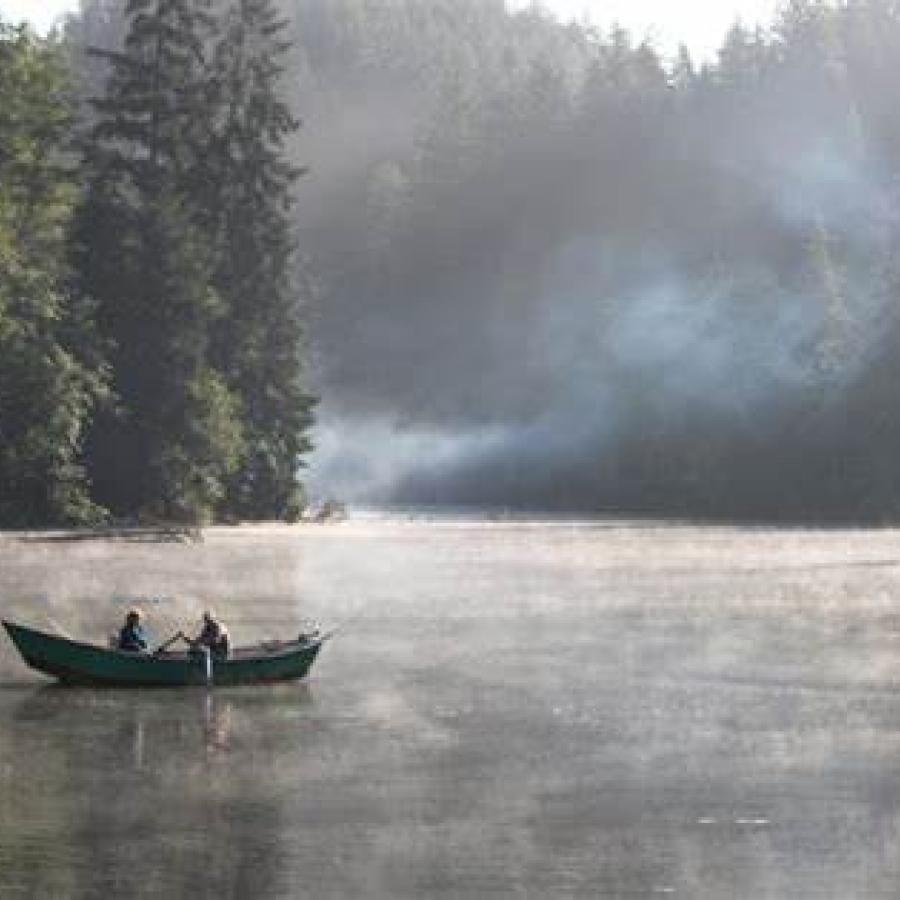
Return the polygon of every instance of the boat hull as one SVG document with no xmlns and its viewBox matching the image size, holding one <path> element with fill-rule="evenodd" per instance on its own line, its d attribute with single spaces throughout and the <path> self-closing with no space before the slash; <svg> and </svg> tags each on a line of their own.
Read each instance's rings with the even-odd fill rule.
<svg viewBox="0 0 900 900">
<path fill-rule="evenodd" d="M 236 650 L 226 659 L 213 659 L 208 674 L 202 655 L 185 653 L 165 653 L 157 656 L 111 649 L 71 640 L 4 621 L 3 625 L 27 665 L 36 670 L 70 684 L 102 686 L 167 687 L 194 685 L 240 685 L 295 680 L 305 677 L 321 648 L 324 638 Z"/>
</svg>

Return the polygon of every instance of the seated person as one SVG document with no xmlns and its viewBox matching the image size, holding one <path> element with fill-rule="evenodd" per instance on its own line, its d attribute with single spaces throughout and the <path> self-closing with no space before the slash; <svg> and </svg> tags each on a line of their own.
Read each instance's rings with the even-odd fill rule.
<svg viewBox="0 0 900 900">
<path fill-rule="evenodd" d="M 120 631 L 118 641 L 118 649 L 133 652 L 141 652 L 147 650 L 147 641 L 144 629 L 141 624 L 141 612 L 137 609 L 131 609 L 127 614 L 124 625 Z"/>
<path fill-rule="evenodd" d="M 192 643 L 196 647 L 208 647 L 213 656 L 227 656 L 229 652 L 229 637 L 226 627 L 216 619 L 212 611 L 203 612 L 203 626 L 201 632 Z"/>
</svg>

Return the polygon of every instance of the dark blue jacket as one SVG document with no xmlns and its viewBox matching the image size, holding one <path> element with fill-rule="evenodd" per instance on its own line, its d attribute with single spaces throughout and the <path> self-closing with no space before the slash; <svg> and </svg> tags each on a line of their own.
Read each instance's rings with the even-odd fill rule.
<svg viewBox="0 0 900 900">
<path fill-rule="evenodd" d="M 120 629 L 119 640 L 119 649 L 122 650 L 139 652 L 147 649 L 147 642 L 144 630 L 140 625 L 133 625 L 127 624 Z"/>
<path fill-rule="evenodd" d="M 229 651 L 229 640 L 227 631 L 217 620 L 206 620 L 204 624 L 203 628 L 195 643 L 200 646 L 205 646 L 209 648 L 214 655 L 223 656 L 227 656 Z"/>
</svg>

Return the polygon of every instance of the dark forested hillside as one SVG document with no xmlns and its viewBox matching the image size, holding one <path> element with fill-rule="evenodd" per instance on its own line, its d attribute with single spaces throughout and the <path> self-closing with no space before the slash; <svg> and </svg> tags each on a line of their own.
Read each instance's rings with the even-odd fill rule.
<svg viewBox="0 0 900 900">
<path fill-rule="evenodd" d="M 313 341 L 324 402 L 318 477 L 362 492 L 414 501 L 767 517 L 895 516 L 900 501 L 894 475 L 900 432 L 892 375 L 898 351 L 896 273 L 900 115 L 895 104 L 900 12 L 889 2 L 791 3 L 769 31 L 732 29 L 715 61 L 698 66 L 684 53 L 670 61 L 616 29 L 601 33 L 559 24 L 536 12 L 508 16 L 500 4 L 453 0 L 291 4 L 301 53 L 296 80 L 310 123 L 300 150 L 313 169 L 300 222 L 324 290 L 313 311 Z"/>
<path fill-rule="evenodd" d="M 900 419 L 896 395 L 900 369 L 900 286 L 894 250 L 900 236 L 900 106 L 897 102 L 900 8 L 887 0 L 794 0 L 767 29 L 732 28 L 715 60 L 669 59 L 620 30 L 561 24 L 538 10 L 512 14 L 497 0 L 281 0 L 282 30 L 242 40 L 258 2 L 183 3 L 209 12 L 217 23 L 199 38 L 203 62 L 197 112 L 178 125 L 174 208 L 153 188 L 158 240 L 193 249 L 167 274 L 133 258 L 139 288 L 172 303 L 178 292 L 152 286 L 143 272 L 210 289 L 177 366 L 168 413 L 133 393 L 153 371 L 136 362 L 150 332 L 108 286 L 76 282 L 97 309 L 98 341 L 112 367 L 111 401 L 91 421 L 106 423 L 123 445 L 92 439 L 72 459 L 87 464 L 101 503 L 121 512 L 137 504 L 177 514 L 175 496 L 224 518 L 281 514 L 297 505 L 292 485 L 305 448 L 310 404 L 298 375 L 304 345 L 321 403 L 311 473 L 314 489 L 362 499 L 769 518 L 895 519 L 900 513 Z M 118 51 L 129 28 L 119 3 L 89 0 L 64 34 L 73 90 L 97 97 L 121 63 L 85 51 L 88 44 Z M 123 466 L 156 473 L 140 495 L 120 501 L 108 449 Z M 77 245 L 101 262 L 110 257 L 95 240 L 115 219 L 102 211 Z M 83 103 L 82 128 L 109 132 L 111 108 Z M 167 314 L 154 332 L 167 347 L 183 325 Z M 149 250 L 118 226 L 106 238 Z M 109 330 L 119 315 L 134 344 Z M 254 103 L 254 89 L 286 106 Z M 91 187 L 80 209 L 104 198 Z M 310 169 L 296 184 L 291 165 Z M 81 181 L 108 188 L 108 178 Z"/>
</svg>

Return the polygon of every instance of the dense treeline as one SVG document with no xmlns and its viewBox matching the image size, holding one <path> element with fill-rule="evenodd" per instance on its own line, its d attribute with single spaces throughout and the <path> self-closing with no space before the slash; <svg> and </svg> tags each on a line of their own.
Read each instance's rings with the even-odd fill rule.
<svg viewBox="0 0 900 900">
<path fill-rule="evenodd" d="M 106 396 L 108 377 L 98 357 L 90 307 L 71 290 L 65 234 L 77 199 L 77 180 L 63 153 L 72 128 L 64 71 L 56 48 L 38 41 L 24 29 L 0 24 L 0 522 L 7 524 L 90 519 L 97 514 L 86 487 L 82 455 L 86 427 L 97 404 Z"/>
<path fill-rule="evenodd" d="M 300 233 L 314 375 L 322 396 L 316 478 L 320 484 L 382 499 L 766 517 L 895 518 L 900 512 L 900 410 L 895 397 L 900 358 L 896 248 L 900 234 L 900 104 L 895 103 L 900 7 L 889 0 L 793 0 L 768 30 L 733 27 L 714 62 L 697 65 L 684 51 L 671 60 L 620 30 L 561 24 L 537 9 L 511 14 L 499 0 L 281 0 L 286 29 L 277 31 L 266 3 L 132 2 L 130 17 L 112 0 L 92 0 L 67 24 L 63 43 L 39 51 L 68 61 L 72 90 L 103 102 L 80 107 L 87 137 L 74 175 L 59 173 L 73 223 L 69 257 L 46 269 L 55 305 L 51 335 L 73 366 L 61 390 L 75 402 L 43 398 L 78 421 L 61 457 L 42 459 L 33 484 L 54 487 L 30 516 L 91 514 L 91 501 L 119 513 L 143 509 L 163 515 L 278 516 L 296 509 L 296 462 L 305 450 L 310 407 L 300 382 L 298 273 L 291 270 L 291 231 Z M 150 97 L 131 85 L 151 56 L 152 14 L 174 16 Z M 310 166 L 297 207 L 281 205 L 297 174 L 281 154 Z M 155 121 L 153 136 L 133 127 L 134 103 Z M 52 418 L 29 406 L 54 450 Z"/>
<path fill-rule="evenodd" d="M 86 48 L 104 66 L 103 85 L 80 122 L 71 122 L 59 72 L 63 47 L 20 30 L 9 32 L 2 44 L 11 61 L 3 70 L 7 117 L 3 146 L 13 150 L 4 181 L 9 193 L 10 263 L 4 274 L 0 323 L 12 346 L 0 361 L 3 389 L 4 525 L 94 520 L 104 515 L 183 521 L 248 518 L 297 518 L 304 504 L 297 472 L 306 449 L 312 402 L 301 385 L 302 335 L 292 269 L 292 184 L 298 173 L 285 159 L 284 143 L 298 126 L 278 95 L 286 29 L 268 0 L 214 4 L 199 0 L 129 0 L 120 27 L 125 40 L 119 49 Z"/>
</svg>

